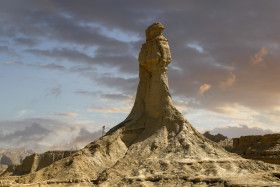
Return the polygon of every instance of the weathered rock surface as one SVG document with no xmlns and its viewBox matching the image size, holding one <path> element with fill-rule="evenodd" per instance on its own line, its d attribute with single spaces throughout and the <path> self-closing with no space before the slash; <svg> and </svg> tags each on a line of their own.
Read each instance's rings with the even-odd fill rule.
<svg viewBox="0 0 280 187">
<path fill-rule="evenodd" d="M 27 150 L 24 148 L 17 148 L 15 149 L 0 149 L 0 171 L 1 169 L 5 169 L 9 166 L 7 165 L 16 164 L 22 164 L 22 162 L 25 157 L 30 155 L 33 154 L 33 151 L 29 150 Z"/>
<path fill-rule="evenodd" d="M 146 29 L 146 42 L 142 46 L 139 56 L 139 83 L 133 109 L 125 120 L 113 128 L 104 136 L 88 145 L 72 155 L 30 174 L 22 175 L 4 175 L 0 180 L 3 185 L 9 183 L 15 186 L 26 184 L 36 186 L 38 182 L 42 186 L 46 185 L 51 186 L 63 185 L 68 186 L 148 186 L 250 186 L 280 186 L 280 166 L 265 163 L 258 161 L 244 159 L 237 155 L 228 152 L 196 131 L 193 127 L 174 106 L 169 91 L 166 69 L 171 60 L 168 41 L 162 34 L 163 25 L 156 23 Z"/>
<path fill-rule="evenodd" d="M 232 139 L 228 139 L 227 137 L 219 133 L 215 135 L 213 135 L 208 131 L 207 131 L 202 135 L 204 136 L 208 139 L 215 142 L 220 146 L 222 147 L 227 151 L 232 152 L 233 142 L 233 140 Z"/>
<path fill-rule="evenodd" d="M 218 141 L 218 145 L 219 145 L 225 149 L 227 151 L 232 152 L 233 144 L 233 140 L 231 139 L 227 139 L 223 140 L 219 142 Z"/>
<path fill-rule="evenodd" d="M 266 135 L 244 136 L 239 137 L 241 138 L 233 138 L 233 147 L 232 152 L 236 153 L 240 155 L 244 158 L 254 159 L 255 160 L 260 160 L 269 163 L 276 164 L 280 164 L 280 134 L 268 134 Z"/>
<path fill-rule="evenodd" d="M 78 151 L 49 151 L 42 154 L 38 154 L 36 153 L 26 157 L 22 162 L 22 164 L 20 165 L 13 164 L 8 166 L 8 169 L 1 175 L 6 175 L 10 173 L 13 173 L 13 175 L 22 175 L 35 172 L 52 164 L 57 161 L 72 155 Z"/>
<path fill-rule="evenodd" d="M 215 135 L 213 135 L 208 131 L 206 131 L 203 135 L 207 138 L 217 143 L 224 140 L 228 139 L 228 137 L 224 136 L 223 135 L 219 133 Z"/>
</svg>

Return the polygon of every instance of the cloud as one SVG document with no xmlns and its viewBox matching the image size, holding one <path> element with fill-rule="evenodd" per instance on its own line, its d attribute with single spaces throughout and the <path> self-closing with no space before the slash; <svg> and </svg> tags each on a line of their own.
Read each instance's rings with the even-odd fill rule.
<svg viewBox="0 0 280 187">
<path fill-rule="evenodd" d="M 83 90 L 78 90 L 74 92 L 74 93 L 82 95 L 88 95 L 95 96 L 100 94 L 100 92 L 95 92 L 94 90 L 94 92 Z"/>
<path fill-rule="evenodd" d="M 9 61 L 4 62 L 5 65 L 25 65 L 21 62 Z"/>
<path fill-rule="evenodd" d="M 215 135 L 216 134 L 220 133 L 228 137 L 229 138 L 237 138 L 241 136 L 252 135 L 260 135 L 276 133 L 277 132 L 272 131 L 268 129 L 264 129 L 256 127 L 249 127 L 246 125 L 240 125 L 238 126 L 233 126 L 217 127 L 211 130 L 210 129 L 210 133 Z"/>
<path fill-rule="evenodd" d="M 133 106 L 126 105 L 125 106 L 121 106 L 115 107 L 114 106 L 108 107 L 96 107 L 88 108 L 88 112 L 93 112 L 106 113 L 104 114 L 111 113 L 121 113 L 128 114 L 130 111 L 132 107 Z"/>
<path fill-rule="evenodd" d="M 66 69 L 64 66 L 60 65 L 59 65 L 52 63 L 53 64 L 48 64 L 40 66 L 39 67 L 43 69 L 58 70 L 62 71 Z"/>
<path fill-rule="evenodd" d="M 205 92 L 209 90 L 210 90 L 211 86 L 210 84 L 205 84 L 207 83 L 203 84 L 204 85 L 200 86 L 199 90 L 199 94 L 202 95 L 204 95 Z"/>
<path fill-rule="evenodd" d="M 204 52 L 203 47 L 195 43 L 186 44 L 188 45 L 186 46 L 196 50 L 197 52 L 202 53 Z"/>
<path fill-rule="evenodd" d="M 95 82 L 100 86 L 105 86 L 109 88 L 116 88 L 116 89 L 121 91 L 123 94 L 130 95 L 135 95 L 138 83 L 138 77 L 134 78 L 130 78 L 114 77 L 110 75 L 101 75 L 101 76 L 94 79 Z"/>
<path fill-rule="evenodd" d="M 61 86 L 59 85 L 53 88 L 48 91 L 48 95 L 52 95 L 57 97 L 57 96 L 61 95 L 62 91 Z"/>
<path fill-rule="evenodd" d="M 102 94 L 99 96 L 103 99 L 108 100 L 116 100 L 126 102 L 134 102 L 134 98 L 128 95 L 122 94 L 115 94 L 109 93 L 111 94 Z"/>
<path fill-rule="evenodd" d="M 22 110 L 17 113 L 16 118 L 22 118 L 27 116 L 25 115 L 27 115 L 33 112 L 31 111 L 33 110 L 29 110 L 25 109 L 26 110 Z"/>
<path fill-rule="evenodd" d="M 81 61 L 89 63 L 93 62 L 93 57 L 91 57 L 75 49 L 63 48 L 61 49 L 56 48 L 49 50 L 33 49 L 29 49 L 25 50 L 26 52 L 39 56 L 44 56 L 52 58 L 63 59 L 69 60 L 72 61 Z"/>
<path fill-rule="evenodd" d="M 177 68 L 169 68 L 167 72 L 173 98 L 177 97 L 179 101 L 191 101 L 195 104 L 187 109 L 197 110 L 204 110 L 234 117 L 239 116 L 238 110 L 251 111 L 246 114 L 259 115 L 258 126 L 279 128 L 279 120 L 272 121 L 266 123 L 268 119 L 266 115 L 275 113 L 275 107 L 280 106 L 279 94 L 280 88 L 276 80 L 280 79 L 279 26 L 278 22 L 280 2 L 276 1 L 264 3 L 259 0 L 252 2 L 245 2 L 233 1 L 229 2 L 219 1 L 214 3 L 191 0 L 182 2 L 159 1 L 123 2 L 116 4 L 113 0 L 103 1 L 86 1 L 82 4 L 72 0 L 66 1 L 35 1 L 31 0 L 27 3 L 19 1 L 16 5 L 11 1 L 2 2 L 0 9 L 1 24 L 0 31 L 0 41 L 5 41 L 0 48 L 1 53 L 10 57 L 3 61 L 16 62 L 19 58 L 11 54 L 11 49 L 22 55 L 21 59 L 26 60 L 30 57 L 50 61 L 48 65 L 38 65 L 41 69 L 58 70 L 67 70 L 59 73 L 77 73 L 93 83 L 95 88 L 86 93 L 79 93 L 78 97 L 97 94 L 102 99 L 107 99 L 114 102 L 122 99 L 126 96 L 133 98 L 137 89 L 138 77 L 138 64 L 137 57 L 140 50 L 141 44 L 145 42 L 145 27 L 156 21 L 161 21 L 166 28 L 163 33 L 169 41 L 172 58 L 171 65 Z M 15 38 L 27 43 L 17 47 L 13 42 Z M 41 43 L 32 48 L 32 41 L 36 41 L 39 38 Z M 60 95 L 62 89 L 53 92 Z M 122 95 L 107 95 L 111 93 L 116 93 Z M 208 97 L 200 97 L 206 93 Z M 25 42 L 21 39 L 31 39 Z M 263 67 L 267 68 L 253 68 L 251 67 Z M 72 90 L 81 89 L 77 87 Z"/>
<path fill-rule="evenodd" d="M 258 51 L 255 55 L 251 57 L 251 64 L 259 67 L 265 67 L 264 57 L 266 57 L 268 53 L 268 48 L 266 47 L 262 47 L 260 51 Z"/>
<path fill-rule="evenodd" d="M 51 131 L 41 126 L 41 125 L 37 123 L 33 123 L 29 126 L 27 126 L 22 130 L 15 130 L 14 132 L 6 134 L 2 134 L 0 137 L 0 140 L 3 141 L 7 142 L 12 141 L 17 143 L 24 142 L 34 141 L 35 142 L 40 140 L 44 137 L 51 133 Z"/>
<path fill-rule="evenodd" d="M 29 47 L 33 47 L 39 43 L 40 42 L 36 39 L 32 38 L 19 37 L 17 38 L 16 38 L 13 40 L 16 45 L 24 45 Z"/>
<path fill-rule="evenodd" d="M 55 114 L 61 116 L 66 117 L 76 117 L 79 115 L 76 113 L 57 113 Z"/>
<path fill-rule="evenodd" d="M 9 48 L 7 47 L 9 46 L 0 46 L 0 52 L 7 52 Z"/>
<path fill-rule="evenodd" d="M 0 147 L 5 148 L 9 148 L 24 147 L 28 149 L 31 149 L 36 152 L 43 152 L 49 150 L 57 149 L 64 150 L 68 150 L 74 148 L 81 148 L 87 144 L 95 140 L 101 136 L 101 126 L 93 128 L 95 125 L 91 123 L 88 125 L 74 124 L 70 122 L 65 121 L 48 119 L 42 118 L 28 118 L 23 120 L 15 121 L 0 121 L 0 126 L 2 131 L 0 133 Z"/>
<path fill-rule="evenodd" d="M 73 138 L 72 142 L 70 143 L 73 145 L 81 144 L 85 145 L 101 137 L 102 135 L 102 130 L 97 131 L 93 132 L 91 132 L 84 128 L 81 128 L 79 134 Z"/>
<path fill-rule="evenodd" d="M 227 80 L 225 81 L 220 82 L 220 87 L 223 89 L 229 88 L 230 87 L 235 83 L 236 79 L 235 73 L 234 75 L 231 71 L 230 73 Z"/>
</svg>

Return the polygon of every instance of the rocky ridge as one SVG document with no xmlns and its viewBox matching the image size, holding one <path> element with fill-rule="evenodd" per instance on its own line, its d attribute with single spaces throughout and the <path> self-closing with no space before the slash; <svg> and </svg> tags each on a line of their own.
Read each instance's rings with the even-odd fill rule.
<svg viewBox="0 0 280 187">
<path fill-rule="evenodd" d="M 228 139 L 228 137 L 224 136 L 223 135 L 219 133 L 215 135 L 213 135 L 208 131 L 206 131 L 203 135 L 207 138 L 217 143 L 219 143 L 221 141 Z"/>
<path fill-rule="evenodd" d="M 265 135 L 243 136 L 239 138 L 233 138 L 233 147 L 232 152 L 236 153 L 240 155 L 244 158 L 259 160 L 269 163 L 276 164 L 280 164 L 280 134 L 269 134 Z"/>
<path fill-rule="evenodd" d="M 168 65 L 171 61 L 171 56 L 167 39 L 162 34 L 164 27 L 159 23 L 154 23 L 146 29 L 146 41 L 142 46 L 139 56 L 139 82 L 135 102 L 131 112 L 125 120 L 113 128 L 104 136 L 88 145 L 72 155 L 57 161 L 50 165 L 25 175 L 18 175 L 13 171 L 2 174 L 0 178 L 0 184 L 18 186 L 38 186 L 55 186 L 59 185 L 72 186 L 187 186 L 280 186 L 280 166 L 264 163 L 260 161 L 247 160 L 226 151 L 217 144 L 209 140 L 199 133 L 195 129 L 174 106 L 170 95 L 166 71 Z"/>
<path fill-rule="evenodd" d="M 15 164 L 9 165 L 6 171 L 4 171 L 8 173 L 11 172 L 15 175 L 22 175 L 35 172 L 52 164 L 57 161 L 70 156 L 74 154 L 74 153 L 78 151 L 49 151 L 42 154 L 38 154 L 36 153 L 26 157 L 22 162 L 20 165 Z"/>
<path fill-rule="evenodd" d="M 22 162 L 25 157 L 30 155 L 34 153 L 32 150 L 28 150 L 24 148 L 17 148 L 15 149 L 0 149 L 0 170 L 2 169 L 6 169 L 9 165 L 14 164 L 22 164 Z"/>
</svg>

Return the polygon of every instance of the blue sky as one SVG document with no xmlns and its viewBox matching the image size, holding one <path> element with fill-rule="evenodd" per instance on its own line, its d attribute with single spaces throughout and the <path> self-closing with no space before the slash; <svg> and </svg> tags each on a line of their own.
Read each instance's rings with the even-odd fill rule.
<svg viewBox="0 0 280 187">
<path fill-rule="evenodd" d="M 29 0 L 23 1 L 0 0 L 0 6 L 0 104 L 0 140 L 0 147 L 9 148 L 24 146 L 40 152 L 50 149 L 67 149 L 73 147 L 82 147 L 99 136 L 102 126 L 106 125 L 107 130 L 125 119 L 133 105 L 138 81 L 138 54 L 145 39 L 145 29 L 154 22 L 161 22 L 166 28 L 163 33 L 169 41 L 172 57 L 168 72 L 170 88 L 175 105 L 199 131 L 211 130 L 215 132 L 227 133 L 230 129 L 237 129 L 236 133 L 226 135 L 233 137 L 254 133 L 271 133 L 280 131 L 280 89 L 278 81 L 280 79 L 279 46 L 280 28 L 278 22 L 280 1 L 274 1 L 218 1 L 213 2 L 207 1 L 112 1 L 108 0 L 98 1 L 60 1 L 56 0 L 42 1 Z"/>
</svg>

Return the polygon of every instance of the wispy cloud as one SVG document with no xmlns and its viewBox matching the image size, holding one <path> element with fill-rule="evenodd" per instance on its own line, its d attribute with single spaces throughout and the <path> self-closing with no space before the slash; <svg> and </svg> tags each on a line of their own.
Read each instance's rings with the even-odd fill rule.
<svg viewBox="0 0 280 187">
<path fill-rule="evenodd" d="M 259 67 L 265 67 L 264 57 L 265 58 L 267 56 L 268 52 L 268 48 L 266 47 L 262 47 L 260 51 L 259 51 L 251 57 L 251 64 Z"/>
<path fill-rule="evenodd" d="M 123 113 L 128 114 L 130 112 L 131 108 L 131 106 L 121 106 L 119 107 L 96 107 L 88 108 L 88 112 L 93 112 L 106 113 L 104 114 L 109 113 Z"/>
<path fill-rule="evenodd" d="M 76 117 L 79 115 L 76 113 L 54 113 L 59 116 L 70 117 Z"/>
<path fill-rule="evenodd" d="M 28 117 L 26 116 L 33 112 L 32 110 L 24 109 L 25 110 L 21 110 L 17 113 L 16 118 L 21 118 Z"/>
<path fill-rule="evenodd" d="M 56 70 L 61 70 L 62 71 L 66 69 L 64 66 L 52 63 L 50 64 L 48 64 L 39 66 L 39 68 L 45 69 Z"/>
<path fill-rule="evenodd" d="M 236 79 L 236 75 L 231 72 L 230 72 L 227 80 L 225 81 L 220 82 L 220 87 L 223 89 L 229 88 L 230 87 L 235 83 Z"/>
<path fill-rule="evenodd" d="M 6 65 L 25 65 L 21 62 L 11 61 L 7 61 L 3 63 Z"/>
<path fill-rule="evenodd" d="M 203 96 L 205 92 L 211 89 L 211 85 L 209 84 L 205 84 L 207 83 L 203 84 L 204 85 L 200 86 L 199 90 L 199 94 Z"/>
</svg>

